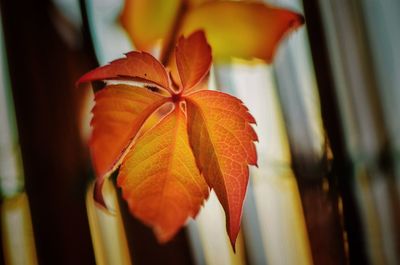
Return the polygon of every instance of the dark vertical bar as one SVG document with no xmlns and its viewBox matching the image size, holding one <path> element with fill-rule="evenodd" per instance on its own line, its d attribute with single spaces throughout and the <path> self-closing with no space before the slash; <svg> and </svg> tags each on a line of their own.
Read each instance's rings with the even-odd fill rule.
<svg viewBox="0 0 400 265">
<path fill-rule="evenodd" d="M 348 236 L 348 252 L 350 264 L 369 264 L 366 251 L 365 241 L 360 214 L 356 199 L 354 192 L 354 168 L 349 157 L 347 156 L 344 137 L 344 131 L 342 127 L 334 85 L 331 67 L 329 60 L 326 40 L 323 33 L 321 14 L 316 0 L 303 1 L 310 41 L 312 52 L 312 58 L 314 62 L 319 90 L 320 95 L 322 115 L 327 134 L 330 140 L 332 150 L 334 157 L 331 174 L 334 185 L 336 184 L 343 202 L 343 219 L 345 230 Z"/>
<path fill-rule="evenodd" d="M 351 51 L 364 61 L 362 65 L 355 64 L 347 67 L 361 67 L 362 77 L 368 85 L 360 90 L 350 85 L 348 93 L 354 97 L 354 104 L 358 105 L 359 109 L 365 108 L 363 113 L 353 109 L 351 114 L 357 123 L 355 131 L 351 131 L 359 138 L 366 138 L 371 131 L 377 135 L 371 142 L 376 143 L 376 147 L 372 152 L 365 143 L 360 140 L 361 145 L 346 147 L 345 143 L 346 137 L 351 138 L 344 132 L 345 121 L 341 121 L 339 106 L 337 96 L 339 92 L 335 91 L 333 73 L 329 59 L 329 54 L 326 36 L 322 30 L 323 18 L 318 1 L 303 1 L 306 13 L 313 54 L 313 59 L 316 66 L 317 75 L 320 91 L 324 121 L 331 142 L 335 159 L 333 165 L 332 173 L 337 177 L 337 183 L 343 203 L 343 212 L 345 229 L 348 236 L 349 256 L 350 264 L 369 264 L 371 256 L 367 249 L 367 241 L 375 241 L 378 245 L 381 239 L 368 238 L 365 229 L 368 220 L 362 219 L 360 207 L 372 209 L 375 207 L 386 206 L 391 209 L 390 205 L 385 205 L 379 200 L 386 199 L 375 193 L 383 185 L 391 187 L 391 167 L 388 163 L 387 155 L 386 128 L 382 126 L 381 107 L 378 103 L 378 95 L 373 73 L 371 69 L 371 63 L 367 54 L 368 44 L 363 38 L 363 32 L 355 24 L 347 25 L 341 28 L 338 24 L 338 35 L 346 39 L 347 27 L 359 35 L 353 37 L 362 44 L 362 49 Z M 377 205 L 364 205 L 362 200 L 357 201 L 357 190 L 360 189 L 360 173 L 356 168 L 366 168 L 367 174 L 366 178 L 370 181 L 367 185 L 372 192 L 368 191 L 360 194 L 358 196 L 371 196 Z M 357 24 L 357 12 L 350 10 L 354 1 L 350 1 L 343 5 L 339 3 L 334 3 L 348 11 Z M 368 116 L 366 109 L 372 112 L 374 116 Z M 361 100 L 357 97 L 367 98 L 368 102 Z M 350 75 L 349 69 L 345 69 L 347 75 Z M 387 197 L 391 196 L 393 192 L 388 192 Z M 338 10 L 334 12 L 341 14 Z"/>
<path fill-rule="evenodd" d="M 95 264 L 85 206 L 85 194 L 87 178 L 87 152 L 80 138 L 79 129 L 80 106 L 85 92 L 74 87 L 75 80 L 92 66 L 93 62 L 83 50 L 73 50 L 62 41 L 54 27 L 50 15 L 51 7 L 49 1 L 28 1 L 24 2 L 0 0 L 9 66 L 14 97 L 26 179 L 26 190 L 29 196 L 38 256 L 40 264 Z"/>
<path fill-rule="evenodd" d="M 338 208 L 338 194 L 336 188 L 331 186 L 328 191 L 324 189 L 324 178 L 318 178 L 320 179 L 310 180 L 298 179 L 299 186 L 303 207 L 311 248 L 314 264 L 329 264 L 333 265 L 338 264 L 348 264 L 345 249 L 345 242 L 343 236 L 343 228 L 341 222 L 341 214 Z"/>
<path fill-rule="evenodd" d="M 329 150 L 329 140 L 316 134 L 315 129 L 325 133 L 316 120 L 312 120 L 320 115 L 317 105 L 313 111 L 318 113 L 309 114 L 308 104 L 318 104 L 318 101 L 308 103 L 305 97 L 309 95 L 303 92 L 301 80 L 298 76 L 302 69 L 296 65 L 296 57 L 294 56 L 297 51 L 288 49 L 285 54 L 278 54 L 274 64 L 277 79 L 278 89 L 290 145 L 293 167 L 299 189 L 314 264 L 334 265 L 348 263 L 345 245 L 346 244 L 340 204 L 340 198 L 335 175 L 331 174 Z M 324 85 L 319 82 L 318 87 L 324 90 Z M 307 91 L 312 94 L 313 90 L 307 87 Z M 306 23 L 310 23 L 308 18 L 306 13 Z M 308 67 L 307 62 L 304 62 L 304 67 Z M 300 74 L 309 74 L 305 71 Z M 316 70 L 320 66 L 316 65 Z M 313 39 L 310 44 L 313 45 Z M 311 81 L 309 85 L 313 85 Z"/>
</svg>

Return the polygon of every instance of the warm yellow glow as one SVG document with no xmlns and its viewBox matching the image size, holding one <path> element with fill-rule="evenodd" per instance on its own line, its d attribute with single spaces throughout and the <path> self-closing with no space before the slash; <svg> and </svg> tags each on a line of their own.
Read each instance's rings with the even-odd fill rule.
<svg viewBox="0 0 400 265">
<path fill-rule="evenodd" d="M 22 264 L 29 265 L 33 265 L 38 264 L 37 259 L 30 212 L 28 199 L 26 193 L 21 193 L 21 194 L 5 199 L 4 200 L 1 207 L 2 239 L 5 264 L 12 265 L 18 265 Z"/>
<path fill-rule="evenodd" d="M 252 1 L 213 1 L 209 3 L 204 4 L 190 10 L 186 13 L 179 32 L 185 35 L 189 34 L 197 29 L 203 29 L 212 48 L 215 61 L 222 61 L 229 60 L 233 56 L 247 59 L 258 58 L 271 62 L 279 42 L 286 33 L 296 28 L 302 24 L 302 18 L 297 14 L 286 10 L 273 7 Z"/>
<path fill-rule="evenodd" d="M 88 216 L 92 240 L 95 254 L 96 264 L 99 265 L 106 265 L 113 264 L 128 265 L 132 264 L 130 258 L 128 245 L 118 203 L 116 191 L 114 186 L 110 180 L 106 180 L 104 187 L 104 197 L 107 203 L 113 212 L 109 212 L 96 206 L 93 197 L 93 185 L 90 186 L 87 192 L 86 199 L 87 212 Z"/>
<path fill-rule="evenodd" d="M 181 1 L 177 0 L 171 0 L 167 1 L 163 0 L 150 1 L 146 0 L 126 0 L 120 19 L 122 24 L 128 33 L 137 49 L 149 52 L 154 52 L 153 55 L 159 55 L 161 46 L 161 45 L 165 44 L 161 41 L 169 41 L 171 37 L 171 32 L 176 22 L 180 8 Z M 154 49 L 158 50 L 156 53 Z"/>
<path fill-rule="evenodd" d="M 300 196 L 295 178 L 290 168 L 279 168 L 266 165 L 252 174 L 256 207 L 260 224 L 265 253 L 268 264 L 312 264 L 312 259 L 310 247 Z"/>
</svg>

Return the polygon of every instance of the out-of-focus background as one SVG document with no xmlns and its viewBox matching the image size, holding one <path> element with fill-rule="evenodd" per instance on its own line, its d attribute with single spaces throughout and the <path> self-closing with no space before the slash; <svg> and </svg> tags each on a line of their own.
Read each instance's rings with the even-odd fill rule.
<svg viewBox="0 0 400 265">
<path fill-rule="evenodd" d="M 168 244 L 159 245 L 150 229 L 131 216 L 112 179 L 106 183 L 106 197 L 113 210 L 111 215 L 95 207 L 92 197 L 93 174 L 86 144 L 90 131 L 89 124 L 93 93 L 91 89 L 75 88 L 75 80 L 88 70 L 117 58 L 135 47 L 119 20 L 124 4 L 124 0 L 64 0 L 22 1 L 0 0 L 0 153 L 1 235 L 0 261 L 6 264 L 136 264 L 208 264 L 212 265 L 237 264 L 319 264 L 323 265 L 352 264 L 400 264 L 400 117 L 400 0 L 266 0 L 266 2 L 304 14 L 306 24 L 284 39 L 278 50 L 273 64 L 242 64 L 233 58 L 230 62 L 213 66 L 210 87 L 234 94 L 243 100 L 257 120 L 259 168 L 252 168 L 236 255 L 232 251 L 226 235 L 223 210 L 213 193 L 196 220 L 192 221 Z M 156 22 L 162 11 L 151 18 Z"/>
</svg>

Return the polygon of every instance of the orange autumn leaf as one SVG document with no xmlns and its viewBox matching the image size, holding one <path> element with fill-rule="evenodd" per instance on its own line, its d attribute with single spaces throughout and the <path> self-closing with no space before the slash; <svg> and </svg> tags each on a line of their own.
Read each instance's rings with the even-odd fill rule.
<svg viewBox="0 0 400 265">
<path fill-rule="evenodd" d="M 211 51 L 211 47 L 204 41 L 204 34 L 195 33 L 190 38 L 186 40 L 182 37 L 180 37 L 177 43 L 176 49 L 175 64 L 171 68 L 171 73 L 181 88 L 185 87 L 186 88 L 185 92 L 187 93 L 194 89 L 205 77 L 209 72 L 212 61 Z"/>
<path fill-rule="evenodd" d="M 122 187 L 123 196 L 127 201 L 133 214 L 153 227 L 158 239 L 162 242 L 169 240 L 187 220 L 188 216 L 196 217 L 202 203 L 208 196 L 208 186 L 197 168 L 194 156 L 189 144 L 185 114 L 177 104 L 174 110 L 159 123 L 139 139 L 129 153 L 122 164 L 118 178 L 118 185 Z"/>
<path fill-rule="evenodd" d="M 95 171 L 98 177 L 95 196 L 96 200 L 104 204 L 101 189 L 103 182 L 105 176 L 112 173 L 119 165 L 130 144 L 148 117 L 152 113 L 168 100 L 167 98 L 143 88 L 120 84 L 118 85 L 111 85 L 100 91 L 95 94 L 95 106 L 92 111 L 93 117 L 91 124 L 93 130 L 89 145 Z"/>
<path fill-rule="evenodd" d="M 169 88 L 169 82 L 168 75 L 163 65 L 156 60 L 153 56 L 145 52 L 132 51 L 132 52 L 126 54 L 126 58 L 117 59 L 109 64 L 89 72 L 82 76 L 76 83 L 80 83 L 101 80 L 119 80 L 134 81 L 146 83 L 167 89 Z"/>
<path fill-rule="evenodd" d="M 112 80 L 116 76 L 123 81 L 130 81 L 138 76 L 149 77 L 143 83 L 142 87 L 132 86 L 126 84 L 110 85 L 97 93 L 92 122 L 93 132 L 89 146 L 97 176 L 98 187 L 95 197 L 102 204 L 101 184 L 108 175 L 120 165 L 117 183 L 122 189 L 124 198 L 128 203 L 131 213 L 153 229 L 159 241 L 164 242 L 172 238 L 189 217 L 195 217 L 204 201 L 208 196 L 209 188 L 214 189 L 226 213 L 227 230 L 233 246 L 239 231 L 243 203 L 248 181 L 248 165 L 255 165 L 257 158 L 254 142 L 258 139 L 251 125 L 256 122 L 240 100 L 221 92 L 194 89 L 208 74 L 211 63 L 211 50 L 202 31 L 197 31 L 186 38 L 180 37 L 175 51 L 178 77 L 181 81 L 177 89 L 169 79 L 164 83 L 150 79 L 148 70 L 154 69 L 154 58 L 146 60 L 143 68 L 136 67 L 132 75 L 119 74 L 118 70 L 108 69 L 106 73 L 112 73 Z M 138 61 L 135 56 L 141 57 L 143 53 L 131 53 L 127 58 L 119 60 L 117 67 L 127 72 L 133 61 Z M 109 75 L 103 74 L 104 67 L 99 67 L 80 80 L 110 79 Z M 168 95 L 150 91 L 147 86 L 149 82 L 158 84 Z M 155 115 L 162 115 L 161 119 L 157 123 L 151 118 Z M 149 120 L 152 126 L 148 129 L 143 129 Z M 160 74 L 169 72 L 163 68 Z M 114 63 L 105 67 L 112 68 Z"/>
<path fill-rule="evenodd" d="M 226 219 L 227 230 L 233 246 L 239 231 L 243 201 L 245 196 L 249 173 L 248 170 L 248 164 L 256 166 L 257 160 L 256 148 L 253 142 L 258 140 L 255 132 L 251 126 L 255 121 L 253 117 L 249 114 L 247 109 L 240 100 L 230 95 L 215 91 L 200 91 L 187 96 L 187 108 L 189 135 L 191 144 L 200 169 L 210 187 L 214 189 L 226 213 Z"/>
<path fill-rule="evenodd" d="M 178 35 L 188 35 L 196 30 L 204 30 L 213 51 L 213 57 L 217 62 L 234 57 L 246 59 L 258 58 L 270 63 L 278 45 L 285 35 L 301 26 L 304 22 L 303 16 L 293 11 L 254 1 L 200 0 L 176 0 L 172 1 L 150 0 L 125 0 L 125 6 L 122 13 L 121 20 L 123 25 L 135 46 L 142 50 L 149 52 L 162 59 L 168 58 L 168 48 L 173 40 L 174 33 Z"/>
</svg>

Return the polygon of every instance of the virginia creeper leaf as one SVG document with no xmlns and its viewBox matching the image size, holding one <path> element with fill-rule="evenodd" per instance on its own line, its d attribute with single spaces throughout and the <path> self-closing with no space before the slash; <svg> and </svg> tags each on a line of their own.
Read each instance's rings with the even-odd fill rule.
<svg viewBox="0 0 400 265">
<path fill-rule="evenodd" d="M 95 69 L 82 76 L 77 83 L 89 82 L 99 80 L 127 80 L 153 84 L 165 89 L 169 89 L 169 79 L 166 71 L 162 64 L 156 60 L 153 56 L 145 52 L 140 52 L 134 51 L 126 54 L 126 58 L 117 59 L 109 64 Z"/>
<path fill-rule="evenodd" d="M 123 156 L 129 145 L 149 115 L 167 101 L 167 98 L 142 88 L 124 85 L 111 85 L 95 94 L 95 106 L 92 111 L 93 117 L 91 124 L 93 130 L 89 145 L 93 163 L 96 174 L 98 176 L 97 181 L 95 197 L 97 201 L 104 205 L 104 201 L 102 197 L 101 189 L 105 176 L 111 173 L 120 163 Z"/>
<path fill-rule="evenodd" d="M 224 93 L 215 91 L 200 91 L 187 96 L 188 129 L 190 142 L 200 170 L 210 187 L 214 189 L 226 213 L 226 224 L 228 233 L 233 247 L 239 231 L 243 202 L 245 196 L 248 180 L 248 164 L 256 166 L 257 158 L 256 150 L 253 141 L 257 141 L 257 136 L 251 125 L 256 122 L 241 101 L 234 97 Z"/>
<path fill-rule="evenodd" d="M 152 227 L 160 242 L 168 241 L 185 222 L 188 217 L 195 217 L 202 203 L 208 197 L 209 187 L 214 189 L 226 212 L 227 229 L 233 247 L 239 230 L 243 203 L 248 181 L 248 165 L 256 165 L 257 157 L 254 142 L 258 139 L 251 125 L 256 122 L 240 100 L 221 92 L 193 89 L 207 76 L 211 62 L 211 50 L 202 32 L 195 32 L 186 38 L 180 38 L 175 52 L 177 65 L 175 73 L 181 82 L 180 90 L 174 89 L 166 73 L 166 69 L 150 55 L 143 53 L 129 53 L 127 58 L 118 60 L 104 67 L 100 67 L 82 77 L 79 82 L 112 79 L 131 80 L 138 77 L 152 83 L 157 84 L 166 89 L 168 96 L 150 90 L 145 87 L 138 87 L 124 84 L 110 85 L 96 93 L 92 123 L 93 131 L 89 145 L 98 182 L 95 198 L 104 205 L 101 194 L 101 182 L 114 170 L 121 165 L 117 181 L 133 215 Z M 172 110 L 167 106 L 175 106 Z"/>
<path fill-rule="evenodd" d="M 208 196 L 208 186 L 198 171 L 193 154 L 189 145 L 186 123 L 186 118 L 181 108 L 177 107 L 159 123 L 139 139 L 124 160 L 118 178 L 118 185 L 122 188 L 123 196 L 127 201 L 131 212 L 145 223 L 153 227 L 159 241 L 164 242 L 170 239 L 186 221 L 189 216 L 194 217 L 198 212 L 202 203 Z"/>
<path fill-rule="evenodd" d="M 197 85 L 206 76 L 209 71 L 211 64 L 212 60 L 211 53 L 211 49 L 207 42 L 203 31 L 197 31 L 188 38 L 186 39 L 181 36 L 178 41 L 176 49 L 176 63 L 180 78 L 183 89 L 188 90 L 193 87 Z"/>
</svg>

